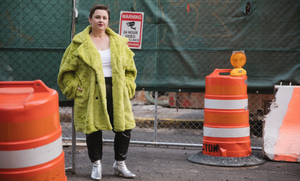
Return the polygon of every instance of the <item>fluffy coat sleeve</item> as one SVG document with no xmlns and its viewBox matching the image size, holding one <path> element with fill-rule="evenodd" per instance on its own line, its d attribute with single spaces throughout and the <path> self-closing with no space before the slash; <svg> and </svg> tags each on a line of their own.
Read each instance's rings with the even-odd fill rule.
<svg viewBox="0 0 300 181">
<path fill-rule="evenodd" d="M 78 61 L 76 61 L 77 57 L 74 56 L 73 49 L 74 44 L 72 43 L 71 43 L 64 53 L 61 63 L 58 75 L 58 80 L 57 78 L 58 85 L 60 88 L 62 92 L 66 97 L 68 99 L 74 99 L 76 94 L 77 88 L 80 84 L 79 85 L 80 82 L 78 77 L 75 72 L 77 70 L 78 66 Z"/>
<path fill-rule="evenodd" d="M 125 69 L 125 76 L 126 86 L 128 90 L 128 94 L 130 99 L 135 95 L 136 84 L 135 81 L 137 74 L 137 72 L 133 57 L 134 55 L 134 53 L 130 50 L 128 46 L 126 48 L 127 59 L 127 63 Z"/>
</svg>

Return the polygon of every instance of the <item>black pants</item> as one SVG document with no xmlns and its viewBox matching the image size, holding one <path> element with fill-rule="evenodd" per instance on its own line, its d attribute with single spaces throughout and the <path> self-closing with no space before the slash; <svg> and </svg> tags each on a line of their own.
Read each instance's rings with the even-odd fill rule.
<svg viewBox="0 0 300 181">
<path fill-rule="evenodd" d="M 88 150 L 88 154 L 91 161 L 92 162 L 103 159 L 102 158 L 103 153 L 102 130 L 95 132 L 86 135 L 86 141 Z M 131 130 L 126 130 L 123 132 L 113 132 L 115 133 L 114 144 L 115 160 L 118 161 L 122 161 L 126 159 L 126 157 L 129 145 L 131 134 Z M 106 85 L 107 103 L 108 115 L 109 113 L 110 121 L 113 128 L 113 111 L 112 90 L 112 79 L 110 76 L 109 78 L 105 78 Z"/>
</svg>

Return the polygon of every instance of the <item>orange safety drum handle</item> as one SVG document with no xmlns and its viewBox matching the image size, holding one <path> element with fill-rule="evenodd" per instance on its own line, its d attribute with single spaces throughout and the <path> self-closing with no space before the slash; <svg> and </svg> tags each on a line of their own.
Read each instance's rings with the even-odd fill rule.
<svg viewBox="0 0 300 181">
<path fill-rule="evenodd" d="M 229 73 L 233 70 L 231 69 L 215 69 L 214 72 L 209 75 L 210 76 L 219 76 L 219 73 Z"/>
<path fill-rule="evenodd" d="M 51 90 L 40 80 L 37 80 L 33 81 L 1 81 L 0 84 L 0 88 L 31 88 L 35 91 L 33 92 L 51 92 Z"/>
</svg>

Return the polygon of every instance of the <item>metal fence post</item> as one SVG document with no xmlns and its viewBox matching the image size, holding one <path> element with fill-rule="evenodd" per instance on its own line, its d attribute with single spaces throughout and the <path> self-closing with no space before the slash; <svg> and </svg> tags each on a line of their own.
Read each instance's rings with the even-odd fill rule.
<svg viewBox="0 0 300 181">
<path fill-rule="evenodd" d="M 72 174 L 76 174 L 76 164 L 75 160 L 76 146 L 76 132 L 74 122 L 74 104 L 72 107 L 72 116 L 71 120 L 72 124 Z M 76 0 L 73 0 L 73 7 L 72 24 L 71 34 L 71 38 L 72 40 L 75 35 L 75 22 L 76 24 L 75 19 L 76 19 L 75 14 L 78 13 L 74 11 L 76 11 Z"/>
<path fill-rule="evenodd" d="M 153 140 L 156 144 L 157 140 L 157 104 L 158 100 L 157 102 L 158 95 L 158 91 L 155 91 L 155 110 L 154 115 L 155 113 L 154 118 L 154 136 Z"/>
<path fill-rule="evenodd" d="M 76 132 L 74 122 L 74 107 L 72 107 L 72 116 L 71 120 L 72 124 L 72 174 L 76 174 L 76 164 L 75 160 L 76 144 Z"/>
</svg>

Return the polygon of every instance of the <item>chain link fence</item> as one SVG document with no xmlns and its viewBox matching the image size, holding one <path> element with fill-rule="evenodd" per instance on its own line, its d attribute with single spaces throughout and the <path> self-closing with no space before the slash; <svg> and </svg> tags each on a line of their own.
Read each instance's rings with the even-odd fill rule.
<svg viewBox="0 0 300 181">
<path fill-rule="evenodd" d="M 62 56 L 71 39 L 72 4 L 72 1 L 68 0 L 54 0 L 48 1 L 26 0 L 1 0 L 0 3 L 0 81 L 30 81 L 40 79 L 49 87 L 58 90 L 58 86 L 55 80 L 57 76 L 57 71 L 59 67 Z M 64 125 L 71 116 L 67 117 L 67 113 L 64 108 L 60 108 L 61 119 L 61 124 L 63 128 L 63 135 L 71 133 Z M 66 166 L 71 168 L 72 160 L 66 160 Z M 63 140 L 64 145 L 68 144 L 68 141 Z"/>
<path fill-rule="evenodd" d="M 230 64 L 230 56 L 233 50 L 245 50 L 247 58 L 246 68 L 249 82 L 249 117 L 252 148 L 262 149 L 263 117 L 267 114 L 270 103 L 274 98 L 273 86 L 281 82 L 299 84 L 300 80 L 300 68 L 299 22 L 299 11 L 300 1 L 268 0 L 263 1 L 249 0 L 232 1 L 226 0 L 213 1 L 209 0 L 160 0 L 156 1 L 140 0 L 127 0 L 121 1 L 101 0 L 86 1 L 74 0 L 53 0 L 49 1 L 27 0 L 1 0 L 0 5 L 0 81 L 20 81 L 41 79 L 46 85 L 58 91 L 60 98 L 60 119 L 63 130 L 63 146 L 71 146 L 72 138 L 75 134 L 72 127 L 72 102 L 66 100 L 59 89 L 56 80 L 61 59 L 66 48 L 70 43 L 73 29 L 78 33 L 88 25 L 88 16 L 89 10 L 92 5 L 101 3 L 109 6 L 111 11 L 111 20 L 109 26 L 118 33 L 120 11 L 132 11 L 145 12 L 143 32 L 143 44 L 141 50 L 134 50 L 138 74 L 136 82 L 138 86 L 137 92 L 131 101 L 137 127 L 132 131 L 132 143 L 141 144 L 155 144 L 193 146 L 201 146 L 203 138 L 205 77 L 211 73 L 217 68 L 227 69 L 232 68 Z M 105 142 L 113 142 L 114 133 L 105 131 L 103 135 Z M 82 133 L 76 133 L 76 141 L 84 141 L 86 136 Z M 74 167 L 71 159 L 66 161 L 66 167 Z M 75 20 L 73 12 L 74 6 L 78 16 Z M 64 154 L 76 154 L 73 150 Z M 250 9 L 246 9 L 249 1 Z"/>
<path fill-rule="evenodd" d="M 194 93 L 153 91 L 137 91 L 135 95 L 131 101 L 132 107 L 136 122 L 136 127 L 132 131 L 132 135 L 131 144 L 149 144 L 173 146 L 202 146 L 203 138 L 204 110 L 204 93 Z M 262 149 L 263 142 L 262 138 L 263 128 L 263 123 L 264 115 L 268 113 L 270 103 L 274 98 L 274 94 L 249 94 L 249 115 L 250 131 L 251 147 L 254 149 Z M 72 107 L 60 107 L 61 124 L 63 129 L 63 137 L 65 145 L 71 145 L 72 135 L 72 114 Z M 114 138 L 114 133 L 111 131 L 103 131 L 103 136 L 104 142 L 113 142 Z M 85 143 L 85 135 L 82 133 L 76 133 L 76 140 L 82 143 Z M 66 165 L 71 165 L 73 161 L 69 160 L 66 160 Z M 72 154 L 70 151 L 65 154 Z M 156 95 L 157 100 L 154 99 Z"/>
<path fill-rule="evenodd" d="M 136 122 L 136 127 L 132 132 L 132 143 L 149 144 L 179 145 L 188 146 L 201 146 L 203 138 L 204 108 L 204 93 L 192 93 L 172 92 L 150 91 L 137 91 L 134 97 L 131 101 L 132 107 Z M 249 113 L 250 131 L 252 142 L 252 148 L 261 149 L 262 145 L 262 126 L 264 115 L 268 112 L 269 104 L 274 98 L 274 94 L 266 95 L 268 94 L 249 94 Z M 63 136 L 66 140 L 70 140 L 72 136 L 72 126 L 71 122 L 72 116 L 72 107 L 61 107 L 60 109 L 62 126 L 64 129 Z M 106 130 L 103 134 L 104 139 L 109 142 L 113 141 L 114 133 Z M 85 141 L 85 135 L 81 133 L 76 133 L 77 140 Z M 155 94 L 157 94 L 157 100 L 155 100 Z"/>
</svg>

